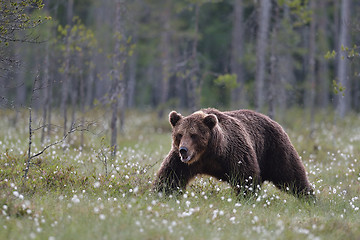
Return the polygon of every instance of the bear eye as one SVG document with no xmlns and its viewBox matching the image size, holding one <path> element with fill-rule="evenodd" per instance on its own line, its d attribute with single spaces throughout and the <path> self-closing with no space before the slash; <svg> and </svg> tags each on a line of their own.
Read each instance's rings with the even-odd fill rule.
<svg viewBox="0 0 360 240">
<path fill-rule="evenodd" d="M 193 139 L 197 139 L 198 136 L 196 134 L 192 134 L 189 136 Z"/>
<path fill-rule="evenodd" d="M 182 137 L 182 134 L 177 134 L 176 137 L 177 140 L 180 141 Z"/>
</svg>

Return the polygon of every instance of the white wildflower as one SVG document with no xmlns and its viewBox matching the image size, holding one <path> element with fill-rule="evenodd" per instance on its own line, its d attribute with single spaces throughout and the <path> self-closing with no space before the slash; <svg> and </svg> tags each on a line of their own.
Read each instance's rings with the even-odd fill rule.
<svg viewBox="0 0 360 240">
<path fill-rule="evenodd" d="M 80 200 L 77 195 L 76 196 L 75 194 L 71 200 L 72 202 L 77 204 L 78 202 L 79 204 Z"/>
<path fill-rule="evenodd" d="M 99 213 L 100 209 L 98 207 L 94 207 L 94 213 L 97 213 L 95 214 Z"/>
</svg>

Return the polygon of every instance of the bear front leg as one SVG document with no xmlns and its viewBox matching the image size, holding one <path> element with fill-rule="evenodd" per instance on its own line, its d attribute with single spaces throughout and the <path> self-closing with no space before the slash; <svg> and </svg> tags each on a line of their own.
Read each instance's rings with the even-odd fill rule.
<svg viewBox="0 0 360 240">
<path fill-rule="evenodd" d="M 311 199 L 315 200 L 316 198 L 313 190 L 308 182 L 308 181 L 303 179 L 299 180 L 295 179 L 297 180 L 284 182 L 279 182 L 275 183 L 275 186 L 282 190 L 286 192 L 290 192 L 291 193 L 295 196 L 299 198 Z"/>
<path fill-rule="evenodd" d="M 251 149 L 247 149 L 247 153 L 239 154 L 239 159 L 236 160 L 237 164 L 232 168 L 232 174 L 229 182 L 233 187 L 238 197 L 250 198 L 255 195 L 255 193 L 259 191 L 262 180 L 261 179 L 259 166 L 257 162 L 255 152 Z"/>
<path fill-rule="evenodd" d="M 185 190 L 186 186 L 190 179 L 190 173 L 188 165 L 182 162 L 179 155 L 177 151 L 172 150 L 164 160 L 157 174 L 156 181 L 155 179 L 153 190 L 159 192 L 163 192 L 168 195 L 176 191 Z"/>
<path fill-rule="evenodd" d="M 231 181 L 230 182 L 230 186 L 231 184 L 237 196 L 241 198 L 249 198 L 255 195 L 255 193 L 259 191 L 260 189 L 260 182 L 258 179 L 258 177 L 249 176 L 247 177 L 243 177 L 237 178 Z"/>
</svg>

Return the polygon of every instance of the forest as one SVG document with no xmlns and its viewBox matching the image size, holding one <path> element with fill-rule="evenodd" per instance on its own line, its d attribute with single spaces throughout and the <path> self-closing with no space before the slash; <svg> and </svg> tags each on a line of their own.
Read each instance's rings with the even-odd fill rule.
<svg viewBox="0 0 360 240">
<path fill-rule="evenodd" d="M 116 1 L 70 0 L 50 1 L 1 1 L 1 85 L 0 92 L 2 108 L 28 106 L 32 93 L 32 88 L 35 76 L 42 87 L 37 94 L 38 99 L 34 104 L 37 109 L 43 108 L 51 116 L 51 109 L 65 109 L 70 106 L 79 110 L 90 109 L 97 106 L 114 106 L 113 99 L 118 98 L 117 107 L 122 114 L 128 109 L 155 109 L 161 117 L 166 109 L 175 108 L 195 110 L 201 107 L 214 107 L 226 109 L 252 108 L 275 117 L 291 107 L 305 108 L 312 112 L 318 109 L 335 109 L 341 118 L 350 111 L 360 111 L 359 96 L 360 92 L 358 66 L 359 19 L 356 13 L 360 6 L 356 1 L 344 0 L 307 1 L 291 0 L 263 1 L 239 0 L 208 0 L 158 1 L 150 0 Z M 25 3 L 22 7 L 12 6 L 13 2 Z"/>
<path fill-rule="evenodd" d="M 360 60 L 358 43 L 360 39 L 360 1 L 342 0 L 48 0 L 0 0 L 0 239 L 295 239 L 358 239 L 360 235 L 359 209 L 360 205 L 360 128 L 359 123 L 360 101 Z M 222 110 L 251 109 L 265 114 L 279 122 L 288 134 L 306 168 L 308 178 L 316 196 L 316 201 L 311 202 L 296 198 L 266 182 L 252 198 L 237 197 L 228 184 L 207 176 L 197 176 L 182 194 L 165 197 L 152 191 L 153 182 L 158 168 L 171 147 L 171 129 L 167 114 L 173 109 L 185 115 L 208 106 Z"/>
</svg>

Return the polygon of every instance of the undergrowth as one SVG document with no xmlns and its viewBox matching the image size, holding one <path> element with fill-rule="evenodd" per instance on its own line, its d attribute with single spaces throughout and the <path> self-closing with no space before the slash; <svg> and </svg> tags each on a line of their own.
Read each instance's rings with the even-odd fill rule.
<svg viewBox="0 0 360 240">
<path fill-rule="evenodd" d="M 271 183 L 265 183 L 255 197 L 247 199 L 238 199 L 229 185 L 210 177 L 198 176 L 182 195 L 163 197 L 151 191 L 152 183 L 162 160 L 169 150 L 171 145 L 170 126 L 165 118 L 160 121 L 151 113 L 129 112 L 123 135 L 119 135 L 119 150 L 115 158 L 110 157 L 110 148 L 106 145 L 109 127 L 103 113 L 99 111 L 89 114 L 97 124 L 93 131 L 85 133 L 85 144 L 81 146 L 79 133 L 74 133 L 68 142 L 54 146 L 32 161 L 27 179 L 23 179 L 27 151 L 26 112 L 19 113 L 16 125 L 13 124 L 14 112 L 0 112 L 0 239 L 180 239 L 356 239 L 360 237 L 360 167 L 359 163 L 360 147 L 360 134 L 359 117 L 355 115 L 349 116 L 344 119 L 335 119 L 330 117 L 328 121 L 320 114 L 316 116 L 313 135 L 303 111 L 293 110 L 279 122 L 284 126 L 301 157 L 307 170 L 309 179 L 314 188 L 318 200 L 314 203 L 300 200 L 275 188 Z M 62 130 L 54 131 L 46 143 L 40 144 L 39 132 L 34 137 L 34 151 L 38 152 L 47 144 L 60 137 Z"/>
</svg>

